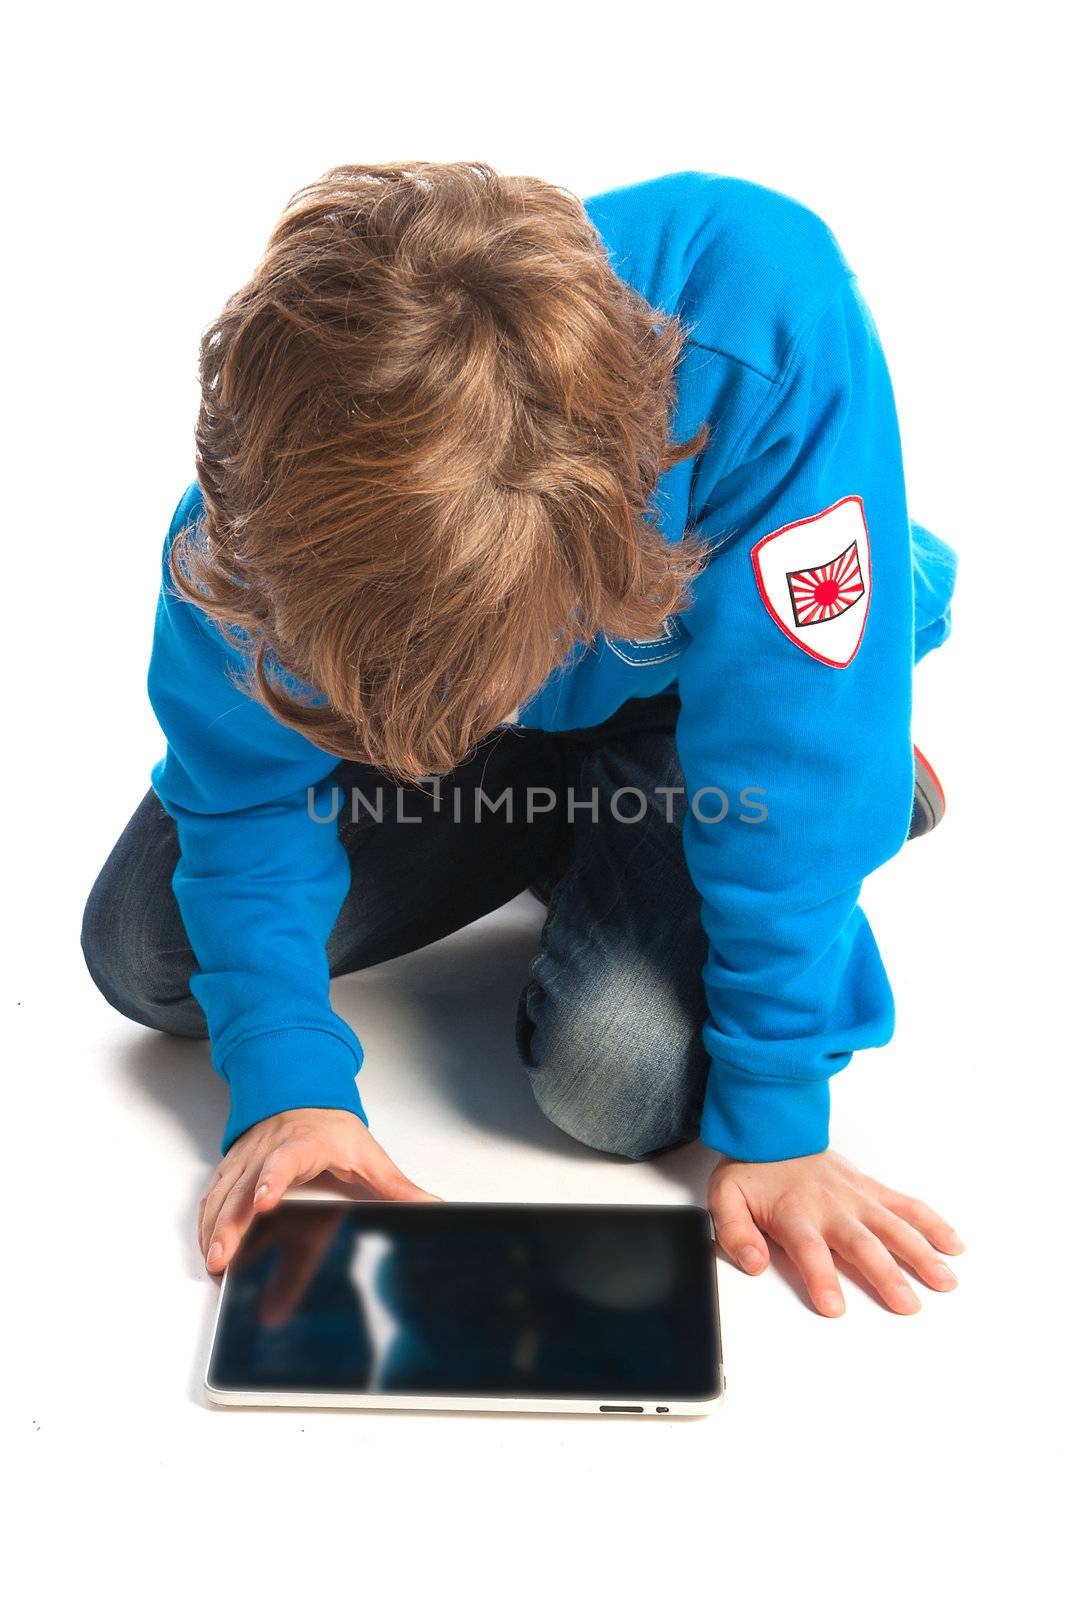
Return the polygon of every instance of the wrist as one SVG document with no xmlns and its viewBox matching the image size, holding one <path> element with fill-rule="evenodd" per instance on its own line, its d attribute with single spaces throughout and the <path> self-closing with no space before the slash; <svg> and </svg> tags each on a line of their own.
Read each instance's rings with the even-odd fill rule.
<svg viewBox="0 0 1067 1600">
<path fill-rule="evenodd" d="M 231 1107 L 222 1138 L 222 1155 L 248 1128 L 280 1113 L 324 1109 L 350 1112 L 366 1125 L 367 1119 L 354 1076 L 360 1062 L 346 1042 L 326 1029 L 293 1027 L 244 1039 L 227 1053 L 222 1070 L 230 1085 Z"/>
</svg>

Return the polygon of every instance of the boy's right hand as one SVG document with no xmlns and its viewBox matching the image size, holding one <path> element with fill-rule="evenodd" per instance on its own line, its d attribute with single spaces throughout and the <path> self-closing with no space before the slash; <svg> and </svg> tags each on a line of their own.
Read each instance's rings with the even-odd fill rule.
<svg viewBox="0 0 1067 1600">
<path fill-rule="evenodd" d="M 213 1175 L 198 1207 L 198 1240 L 210 1273 L 223 1272 L 256 1213 L 273 1210 L 290 1187 L 329 1173 L 342 1182 L 364 1186 L 380 1199 L 399 1201 L 433 1201 L 441 1198 L 418 1187 L 397 1168 L 357 1115 L 340 1109 L 310 1108 L 282 1112 L 253 1125 L 233 1143 Z"/>
</svg>

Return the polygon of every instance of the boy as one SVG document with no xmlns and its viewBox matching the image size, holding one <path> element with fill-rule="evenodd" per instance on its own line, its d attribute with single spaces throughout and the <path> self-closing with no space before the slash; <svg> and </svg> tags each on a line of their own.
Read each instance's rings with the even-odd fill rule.
<svg viewBox="0 0 1067 1600">
<path fill-rule="evenodd" d="M 898 1261 L 936 1290 L 956 1283 L 939 1254 L 963 1248 L 947 1224 L 918 1200 L 884 1187 L 828 1148 L 829 1080 L 857 1050 L 892 1034 L 892 993 L 857 895 L 866 875 L 941 816 L 940 786 L 909 740 L 912 662 L 946 637 L 956 558 L 908 515 L 891 383 L 872 318 L 833 233 L 811 210 L 759 184 L 699 171 L 676 172 L 579 201 L 566 190 L 471 163 L 337 167 L 292 197 L 252 278 L 203 335 L 196 472 L 169 526 L 148 685 L 168 749 L 87 901 L 82 938 L 88 967 L 107 1000 L 137 1022 L 178 1034 L 207 1037 L 232 1099 L 220 1163 L 200 1204 L 200 1242 L 210 1272 L 224 1269 L 255 1212 L 274 1208 L 289 1187 L 326 1171 L 387 1198 L 430 1200 L 371 1136 L 356 1084 L 362 1046 L 329 1005 L 328 980 L 435 940 L 532 886 L 548 906 L 539 952 L 518 1009 L 517 1043 L 539 1106 L 585 1145 L 637 1158 L 697 1137 L 720 1155 L 707 1195 L 720 1245 L 747 1272 L 767 1266 L 769 1234 L 792 1256 L 820 1313 L 844 1311 L 832 1250 L 856 1266 L 895 1312 L 920 1308 Z"/>
</svg>

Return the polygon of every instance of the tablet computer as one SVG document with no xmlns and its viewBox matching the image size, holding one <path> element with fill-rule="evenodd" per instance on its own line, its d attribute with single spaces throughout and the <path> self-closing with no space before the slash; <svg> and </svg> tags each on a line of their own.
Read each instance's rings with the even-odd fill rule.
<svg viewBox="0 0 1067 1600">
<path fill-rule="evenodd" d="M 548 1411 L 668 1417 L 706 1414 L 722 1400 L 723 1384 L 714 1247 L 708 1212 L 694 1205 L 610 1205 L 352 1201 L 287 1199 L 272 1212 L 256 1215 L 222 1280 L 205 1383 L 206 1396 L 217 1405 Z"/>
</svg>

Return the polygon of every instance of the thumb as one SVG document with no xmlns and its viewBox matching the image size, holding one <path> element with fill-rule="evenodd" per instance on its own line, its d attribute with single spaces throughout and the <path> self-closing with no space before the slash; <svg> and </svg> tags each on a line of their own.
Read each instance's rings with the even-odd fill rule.
<svg viewBox="0 0 1067 1600">
<path fill-rule="evenodd" d="M 392 1201 L 421 1202 L 440 1201 L 442 1197 L 421 1188 L 408 1178 L 397 1168 L 391 1164 L 386 1169 L 376 1171 L 368 1177 L 373 1188 L 383 1199 Z"/>
<path fill-rule="evenodd" d="M 380 1146 L 376 1146 L 361 1164 L 360 1176 L 363 1183 L 382 1199 L 390 1201 L 420 1202 L 439 1201 L 441 1197 L 423 1189 L 417 1185 L 402 1172 Z"/>
<path fill-rule="evenodd" d="M 726 1182 L 709 1197 L 716 1239 L 735 1264 L 748 1273 L 759 1273 L 769 1262 L 769 1251 L 764 1238 L 754 1221 L 743 1193 L 736 1183 Z"/>
</svg>

